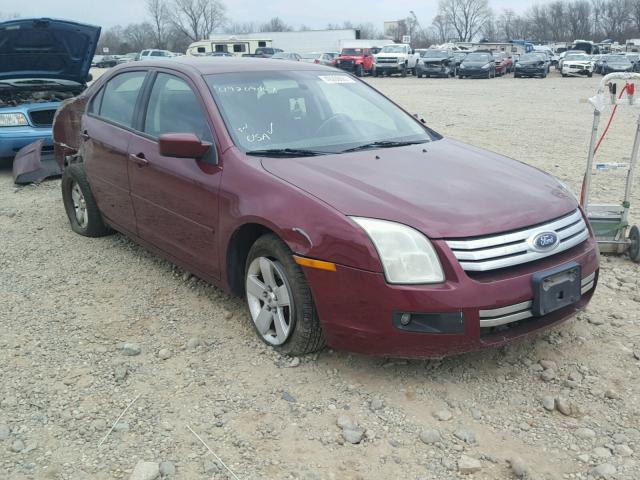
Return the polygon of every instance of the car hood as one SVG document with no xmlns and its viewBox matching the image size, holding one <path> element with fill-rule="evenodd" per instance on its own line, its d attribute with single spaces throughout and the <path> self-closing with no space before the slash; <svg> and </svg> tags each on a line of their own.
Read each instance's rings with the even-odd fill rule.
<svg viewBox="0 0 640 480">
<path fill-rule="evenodd" d="M 575 199 L 550 175 L 512 159 L 452 140 L 442 139 L 431 143 L 390 149 L 301 158 L 262 158 L 262 165 L 268 172 L 309 193 L 346 215 L 385 219 L 406 224 L 418 229 L 431 238 L 456 238 L 483 235 L 517 229 L 545 222 L 575 210 L 577 206 Z"/>
<path fill-rule="evenodd" d="M 481 67 L 491 63 L 490 61 L 483 61 L 479 62 L 475 61 L 464 61 L 462 62 L 465 66 L 472 67 Z"/>
<path fill-rule="evenodd" d="M 565 64 L 586 65 L 591 65 L 592 62 L 590 61 L 580 60 L 566 60 L 562 63 Z"/>
<path fill-rule="evenodd" d="M 518 64 L 522 65 L 531 66 L 544 66 L 544 63 L 546 63 L 542 60 L 529 60 L 527 61 L 518 61 Z"/>
<path fill-rule="evenodd" d="M 364 58 L 364 56 L 357 56 L 345 55 L 341 55 L 336 58 L 339 60 L 355 60 Z"/>
<path fill-rule="evenodd" d="M 20 19 L 0 23 L 0 80 L 22 78 L 40 78 L 63 79 L 85 84 L 101 31 L 100 27 L 46 18 L 38 19 Z"/>
</svg>

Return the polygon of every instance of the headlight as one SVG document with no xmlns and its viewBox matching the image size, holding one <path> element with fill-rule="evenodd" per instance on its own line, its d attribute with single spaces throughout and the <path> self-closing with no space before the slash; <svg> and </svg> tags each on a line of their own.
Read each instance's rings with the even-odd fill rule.
<svg viewBox="0 0 640 480">
<path fill-rule="evenodd" d="M 28 125 L 27 119 L 25 115 L 21 113 L 0 113 L 0 127 L 4 127 L 23 126 Z"/>
<path fill-rule="evenodd" d="M 490 68 L 490 64 L 487 64 L 483 66 L 482 69 L 485 70 L 489 69 Z"/>
<path fill-rule="evenodd" d="M 444 281 L 444 274 L 437 255 L 431 243 L 424 235 L 412 228 L 405 225 L 389 221 L 359 217 L 351 217 L 370 237 L 379 255 L 387 281 L 394 284 L 416 284 L 439 283 Z"/>
</svg>

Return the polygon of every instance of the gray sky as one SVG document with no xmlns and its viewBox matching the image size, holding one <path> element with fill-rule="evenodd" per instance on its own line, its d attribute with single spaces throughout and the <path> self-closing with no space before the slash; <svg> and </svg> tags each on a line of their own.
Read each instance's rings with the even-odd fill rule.
<svg viewBox="0 0 640 480">
<path fill-rule="evenodd" d="M 410 10 L 414 10 L 423 26 L 429 26 L 437 8 L 437 0 L 395 0 L 369 4 L 360 1 L 330 0 L 236 0 L 223 2 L 227 5 L 227 16 L 234 22 L 263 22 L 274 16 L 279 16 L 287 23 L 297 27 L 302 23 L 311 28 L 323 28 L 329 23 L 341 23 L 346 20 L 356 22 L 371 22 L 381 29 L 383 21 L 407 17 Z M 17 13 L 23 18 L 44 16 L 74 20 L 103 26 L 105 28 L 118 24 L 124 25 L 145 20 L 146 14 L 144 0 L 0 0 L 0 13 Z M 499 12 L 506 6 L 518 11 L 522 11 L 531 5 L 531 1 L 521 0 L 489 0 L 494 11 Z"/>
</svg>

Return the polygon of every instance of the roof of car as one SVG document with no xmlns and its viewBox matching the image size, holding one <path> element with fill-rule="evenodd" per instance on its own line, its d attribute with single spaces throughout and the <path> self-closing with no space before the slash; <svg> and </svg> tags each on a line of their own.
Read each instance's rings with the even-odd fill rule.
<svg viewBox="0 0 640 480">
<path fill-rule="evenodd" d="M 148 67 L 169 68 L 174 67 L 179 70 L 187 70 L 204 75 L 223 73 L 230 73 L 250 71 L 315 70 L 322 71 L 335 72 L 335 69 L 311 63 L 295 62 L 284 60 L 257 58 L 219 57 L 198 57 L 183 56 L 179 57 L 174 57 L 169 60 L 144 60 L 144 66 Z M 129 64 L 129 68 L 140 69 L 140 63 L 136 62 L 133 66 Z"/>
</svg>

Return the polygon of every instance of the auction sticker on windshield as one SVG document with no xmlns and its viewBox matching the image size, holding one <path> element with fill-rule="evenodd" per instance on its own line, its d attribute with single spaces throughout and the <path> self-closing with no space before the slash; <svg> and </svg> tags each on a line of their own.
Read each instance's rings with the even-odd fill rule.
<svg viewBox="0 0 640 480">
<path fill-rule="evenodd" d="M 320 75 L 319 78 L 324 82 L 328 84 L 336 84 L 355 83 L 355 81 L 350 77 L 346 75 Z"/>
</svg>

